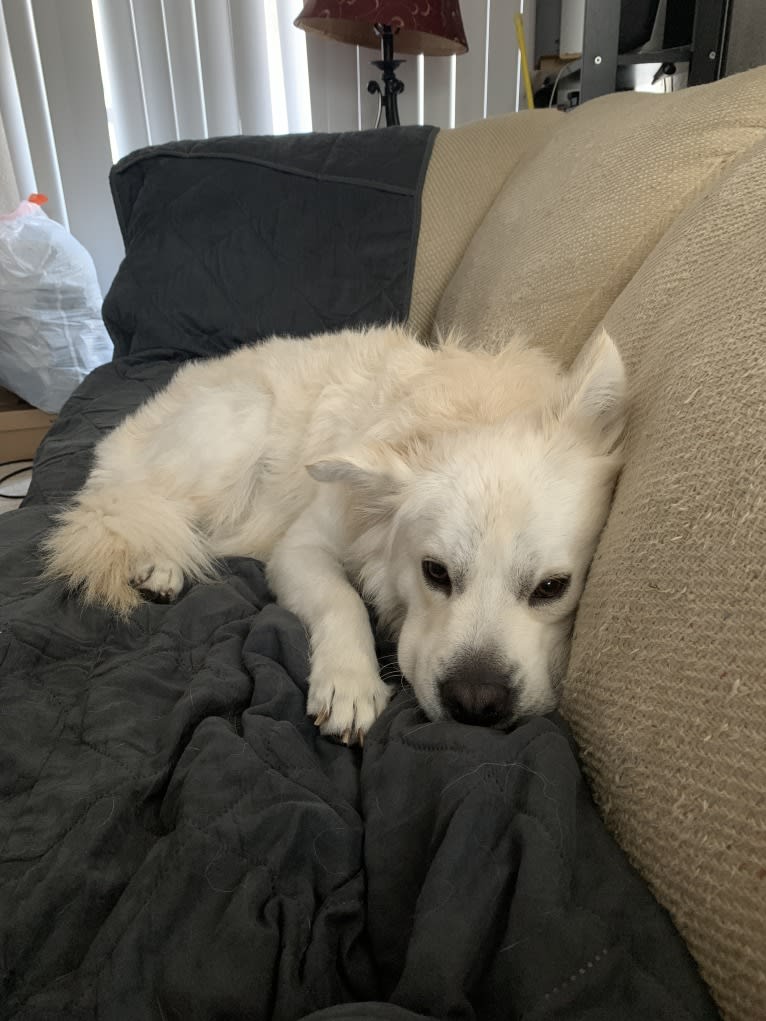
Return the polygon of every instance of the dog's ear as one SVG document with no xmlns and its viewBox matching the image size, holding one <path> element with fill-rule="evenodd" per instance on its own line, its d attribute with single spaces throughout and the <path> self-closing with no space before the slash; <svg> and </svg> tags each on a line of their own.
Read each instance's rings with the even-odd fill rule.
<svg viewBox="0 0 766 1021">
<path fill-rule="evenodd" d="M 563 395 L 554 413 L 558 423 L 585 435 L 594 443 L 600 453 L 608 453 L 618 444 L 624 428 L 627 404 L 627 386 L 624 366 L 616 345 L 603 327 L 577 358 L 564 383 Z"/>
<path fill-rule="evenodd" d="M 383 443 L 361 446 L 348 452 L 325 458 L 306 466 L 308 472 L 315 481 L 326 483 L 345 482 L 356 488 L 381 496 L 393 493 L 407 480 L 411 472 L 404 459 L 393 446 Z"/>
</svg>

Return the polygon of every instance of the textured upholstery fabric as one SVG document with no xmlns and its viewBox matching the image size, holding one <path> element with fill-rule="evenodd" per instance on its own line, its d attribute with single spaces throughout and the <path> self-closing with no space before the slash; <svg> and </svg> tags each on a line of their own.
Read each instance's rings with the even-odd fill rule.
<svg viewBox="0 0 766 1021">
<path fill-rule="evenodd" d="M 606 324 L 626 359 L 635 395 L 626 464 L 579 612 L 564 706 L 578 738 L 607 822 L 678 924 L 727 1017 L 747 1021 L 766 1018 L 766 416 L 766 145 L 761 146 L 675 224 L 606 316 Z"/>
<path fill-rule="evenodd" d="M 627 93 L 592 101 L 564 119 L 538 155 L 523 162 L 508 178 L 445 291 L 437 312 L 436 325 L 501 336 L 513 328 L 571 360 L 679 212 L 721 172 L 731 159 L 766 135 L 766 68 L 668 96 Z"/>
<path fill-rule="evenodd" d="M 564 117 L 559 111 L 525 112 L 472 123 L 450 131 L 441 131 L 436 138 L 423 189 L 420 233 L 409 318 L 409 325 L 424 336 L 429 336 L 442 291 L 457 268 L 470 240 L 509 174 L 523 160 L 539 149 Z"/>
</svg>

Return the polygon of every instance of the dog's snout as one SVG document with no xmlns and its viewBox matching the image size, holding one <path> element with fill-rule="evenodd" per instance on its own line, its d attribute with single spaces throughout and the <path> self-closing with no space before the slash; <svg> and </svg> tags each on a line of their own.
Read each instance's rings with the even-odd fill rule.
<svg viewBox="0 0 766 1021">
<path fill-rule="evenodd" d="M 485 652 L 479 652 L 473 655 L 461 657 L 459 661 L 451 663 L 445 675 L 441 677 L 440 692 L 442 705 L 452 718 L 461 723 L 483 726 L 492 726 L 507 722 L 515 715 L 517 699 L 517 687 L 514 668 L 501 661 L 501 657 Z"/>
<path fill-rule="evenodd" d="M 507 718 L 512 709 L 513 696 L 508 684 L 497 681 L 474 681 L 462 678 L 454 678 L 445 682 L 442 688 L 442 699 L 445 708 L 456 722 L 482 726 L 492 726 Z"/>
</svg>

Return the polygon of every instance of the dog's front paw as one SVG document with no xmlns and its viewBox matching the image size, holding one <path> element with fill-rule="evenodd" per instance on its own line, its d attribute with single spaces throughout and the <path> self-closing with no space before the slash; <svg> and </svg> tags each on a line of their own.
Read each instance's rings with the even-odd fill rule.
<svg viewBox="0 0 766 1021">
<path fill-rule="evenodd" d="M 344 744 L 363 744 L 365 735 L 387 704 L 392 694 L 391 688 L 382 681 L 377 672 L 358 671 L 352 672 L 345 667 L 334 670 L 315 662 L 310 675 L 307 711 L 323 735 L 339 737 Z"/>
<path fill-rule="evenodd" d="M 180 567 L 172 561 L 160 561 L 153 563 L 147 563 L 140 566 L 131 579 L 131 584 L 144 599 L 158 603 L 169 603 L 174 601 L 182 590 L 184 582 L 184 574 Z"/>
</svg>

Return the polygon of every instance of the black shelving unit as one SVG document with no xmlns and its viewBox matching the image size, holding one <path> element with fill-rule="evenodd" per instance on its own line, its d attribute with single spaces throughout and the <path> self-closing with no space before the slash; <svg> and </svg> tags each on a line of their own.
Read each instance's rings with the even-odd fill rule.
<svg viewBox="0 0 766 1021">
<path fill-rule="evenodd" d="M 579 104 L 617 90 L 618 69 L 637 64 L 655 64 L 659 67 L 688 63 L 688 86 L 696 85 L 715 80 L 721 76 L 725 63 L 726 39 L 731 0 L 685 0 L 674 3 L 669 0 L 660 47 L 625 49 L 625 42 L 636 42 L 636 27 L 632 24 L 627 32 L 621 23 L 626 13 L 635 18 L 635 0 L 622 0 L 622 4 L 609 0 L 586 0 L 582 56 L 560 69 L 557 80 L 563 82 L 576 73 L 579 77 Z M 654 16 L 650 10 L 649 21 Z M 650 31 L 652 39 L 657 34 Z"/>
</svg>

